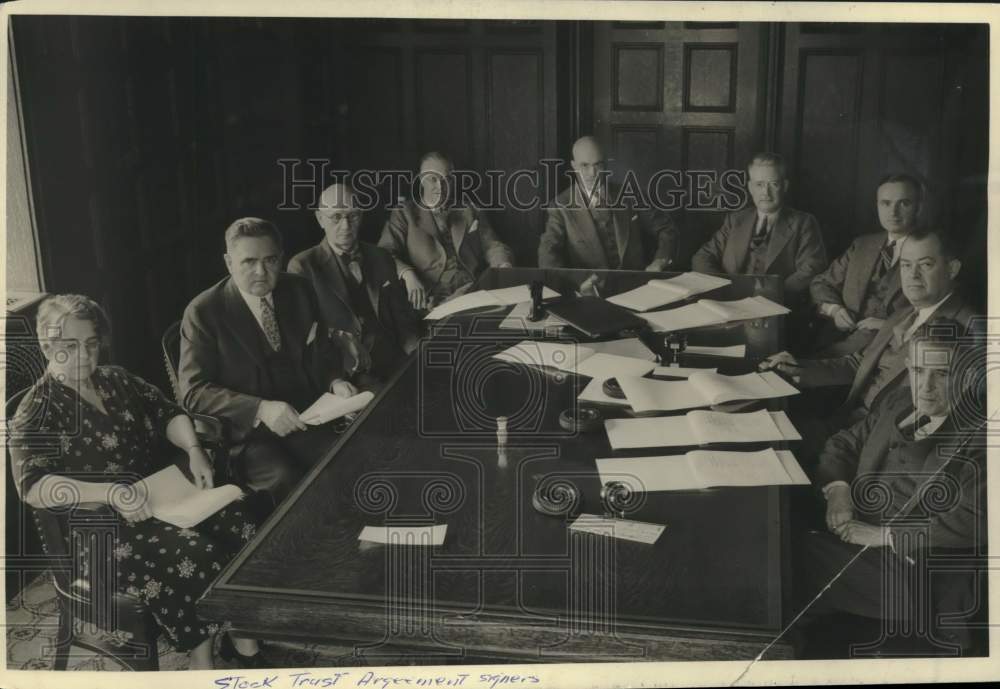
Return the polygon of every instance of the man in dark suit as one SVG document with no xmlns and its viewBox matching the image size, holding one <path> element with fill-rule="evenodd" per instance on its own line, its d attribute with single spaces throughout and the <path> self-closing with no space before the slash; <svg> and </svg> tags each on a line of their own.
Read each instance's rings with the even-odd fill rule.
<svg viewBox="0 0 1000 689">
<path fill-rule="evenodd" d="M 315 216 L 326 235 L 319 244 L 296 255 L 289 262 L 288 271 L 308 278 L 315 288 L 324 320 L 334 340 L 344 343 L 352 359 L 348 366 L 353 374 L 383 382 L 417 346 L 419 323 L 397 274 L 392 256 L 381 248 L 358 240 L 362 216 L 355 204 L 353 189 L 345 185 L 333 184 L 322 193 Z"/>
<path fill-rule="evenodd" d="M 785 199 L 789 184 L 783 159 L 774 153 L 759 153 L 754 156 L 748 167 L 748 188 L 755 207 L 728 214 L 721 227 L 694 255 L 691 262 L 692 270 L 709 273 L 777 275 L 783 279 L 786 304 L 793 309 L 806 297 L 811 279 L 828 266 L 828 260 L 819 224 L 813 215 L 785 206 Z"/>
<path fill-rule="evenodd" d="M 677 239 L 677 229 L 669 215 L 635 209 L 630 199 L 620 197 L 620 187 L 609 182 L 603 150 L 595 137 L 585 136 L 573 143 L 571 166 L 575 172 L 571 186 L 558 195 L 547 212 L 546 225 L 538 246 L 538 265 L 542 268 L 620 269 L 658 271 L 665 270 L 673 263 Z M 647 259 L 648 245 L 654 247 L 652 259 Z"/>
<path fill-rule="evenodd" d="M 298 415 L 327 390 L 345 398 L 358 392 L 343 376 L 342 354 L 331 341 L 313 289 L 307 278 L 282 272 L 281 237 L 273 223 L 257 218 L 241 218 L 227 228 L 225 262 L 230 275 L 194 298 L 185 310 L 181 328 L 179 382 L 186 409 L 223 418 L 228 426 L 232 440 L 240 445 L 237 469 L 248 487 L 270 493 L 277 503 L 335 439 L 329 425 L 308 427 Z"/>
<path fill-rule="evenodd" d="M 828 320 L 814 347 L 820 357 L 831 357 L 849 354 L 861 349 L 870 342 L 888 317 L 908 304 L 902 292 L 899 276 L 898 260 L 903 239 L 915 229 L 922 201 L 922 186 L 916 178 L 903 174 L 885 176 L 877 188 L 876 203 L 882 232 L 861 235 L 855 239 L 845 253 L 832 262 L 826 271 L 814 277 L 810 285 L 810 295 L 820 314 Z"/>
<path fill-rule="evenodd" d="M 513 255 L 509 247 L 498 239 L 485 214 L 470 206 L 454 206 L 451 196 L 453 164 L 446 156 L 438 152 L 431 152 L 423 156 L 420 165 L 420 201 L 401 199 L 402 207 L 392 211 L 384 227 L 378 244 L 395 258 L 398 276 L 403 279 L 412 307 L 419 310 L 429 308 L 468 291 L 486 267 L 512 267 Z"/>
<path fill-rule="evenodd" d="M 762 369 L 777 369 L 805 388 L 850 385 L 846 399 L 832 415 L 827 408 L 808 413 L 801 411 L 796 414 L 804 442 L 803 453 L 808 461 L 831 433 L 863 418 L 875 409 L 880 399 L 895 387 L 906 382 L 905 369 L 906 346 L 919 326 L 934 316 L 955 320 L 972 335 L 980 335 L 986 326 L 955 290 L 955 280 L 961 267 L 955 248 L 946 232 L 932 230 L 919 230 L 910 234 L 903 243 L 899 260 L 902 289 L 909 305 L 888 318 L 867 347 L 849 355 L 835 358 L 798 360 L 786 351 L 772 356 L 760 364 Z"/>
<path fill-rule="evenodd" d="M 822 451 L 815 481 L 825 500 L 825 522 L 829 533 L 809 532 L 798 550 L 804 582 L 800 595 L 804 604 L 823 592 L 806 613 L 815 624 L 822 613 L 841 611 L 864 617 L 912 619 L 919 616 L 932 625 L 938 614 L 966 612 L 977 598 L 970 577 L 927 576 L 926 553 L 977 550 L 985 546 L 986 506 L 983 430 L 985 390 L 981 384 L 982 348 L 976 340 L 962 337 L 964 326 L 938 316 L 920 328 L 907 348 L 908 387 L 897 388 L 868 416 L 832 437 Z M 949 624 L 951 638 L 941 640 L 968 645 L 969 631 Z M 918 587 L 930 585 L 929 593 Z"/>
</svg>

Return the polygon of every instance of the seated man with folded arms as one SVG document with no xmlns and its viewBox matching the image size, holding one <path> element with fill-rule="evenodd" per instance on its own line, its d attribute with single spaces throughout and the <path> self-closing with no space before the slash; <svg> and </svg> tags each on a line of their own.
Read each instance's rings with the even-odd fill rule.
<svg viewBox="0 0 1000 689">
<path fill-rule="evenodd" d="M 794 311 L 807 296 L 811 279 L 828 266 L 827 253 L 818 221 L 814 216 L 784 205 L 789 184 L 783 157 L 773 153 L 758 153 L 749 161 L 747 186 L 754 206 L 727 215 L 721 227 L 691 258 L 692 269 L 699 272 L 734 275 L 776 275 L 783 279 L 785 304 Z"/>
<path fill-rule="evenodd" d="M 408 199 L 402 199 L 402 207 L 392 211 L 384 227 L 378 244 L 394 257 L 398 274 L 405 284 L 411 305 L 418 310 L 427 309 L 468 291 L 486 267 L 512 267 L 514 258 L 509 247 L 497 239 L 486 215 L 471 207 L 456 207 L 451 199 L 453 163 L 441 152 L 429 152 L 420 161 L 420 198 L 418 202 Z"/>
<path fill-rule="evenodd" d="M 673 262 L 677 243 L 677 228 L 667 213 L 654 213 L 633 207 L 633 199 L 619 196 L 622 189 L 609 181 L 604 154 L 600 144 L 593 136 L 584 136 L 573 144 L 571 165 L 574 172 L 571 186 L 558 195 L 547 211 L 547 222 L 538 246 L 538 264 L 540 268 L 581 268 L 597 270 L 613 269 L 659 271 L 667 270 Z M 652 259 L 646 257 L 651 249 Z"/>
<path fill-rule="evenodd" d="M 917 179 L 909 175 L 898 174 L 884 177 L 876 190 L 876 204 L 882 231 L 864 234 L 856 238 L 846 252 L 831 263 L 827 270 L 814 277 L 810 285 L 810 295 L 820 314 L 826 318 L 826 327 L 821 330 L 814 348 L 822 358 L 851 354 L 863 348 L 870 342 L 889 316 L 908 305 L 900 283 L 898 261 L 903 241 L 916 227 L 922 200 L 922 187 Z"/>
<path fill-rule="evenodd" d="M 347 185 L 333 184 L 323 192 L 314 215 L 326 234 L 319 244 L 296 255 L 289 262 L 288 271 L 308 278 L 317 292 L 321 313 L 333 339 L 342 343 L 351 360 L 347 366 L 357 383 L 363 387 L 376 387 L 387 379 L 417 346 L 419 323 L 397 274 L 392 256 L 382 248 L 358 240 L 362 216 L 356 205 L 353 190 Z"/>
<path fill-rule="evenodd" d="M 227 277 L 195 297 L 184 312 L 181 330 L 179 382 L 186 409 L 220 417 L 226 422 L 233 442 L 238 444 L 237 470 L 248 488 L 269 493 L 276 504 L 331 445 L 336 436 L 328 425 L 308 427 L 298 415 L 327 390 L 345 398 L 358 392 L 344 377 L 341 351 L 330 341 L 315 292 L 305 277 L 282 272 L 282 241 L 276 225 L 258 218 L 242 218 L 233 222 L 225 232 Z"/>
<path fill-rule="evenodd" d="M 851 385 L 846 399 L 832 415 L 825 408 L 806 418 L 801 411 L 795 420 L 803 437 L 806 462 L 815 457 L 823 442 L 833 432 L 858 421 L 875 409 L 881 397 L 905 381 L 905 357 L 908 343 L 919 326 L 933 317 L 943 317 L 957 321 L 961 327 L 976 333 L 982 332 L 985 326 L 957 292 L 955 280 L 961 267 L 956 250 L 947 233 L 939 230 L 920 230 L 909 235 L 903 243 L 899 260 L 902 289 L 909 304 L 888 318 L 867 347 L 850 355 L 835 358 L 799 360 L 787 352 L 775 354 L 761 363 L 761 370 L 777 369 L 803 388 L 821 388 L 830 386 Z"/>
<path fill-rule="evenodd" d="M 825 498 L 825 521 L 828 532 L 805 533 L 798 553 L 805 586 L 800 590 L 800 606 L 808 603 L 821 593 L 797 626 L 814 645 L 823 625 L 816 624 L 824 613 L 847 612 L 861 617 L 908 619 L 918 628 L 917 615 L 932 625 L 939 614 L 968 611 L 975 600 L 973 582 L 968 576 L 928 577 L 922 556 L 928 553 L 985 549 L 986 508 L 984 451 L 985 389 L 980 385 L 983 350 L 981 342 L 961 336 L 965 327 L 949 319 L 936 318 L 922 326 L 905 350 L 910 385 L 895 389 L 871 414 L 829 439 L 821 454 L 815 482 Z M 937 639 L 968 646 L 968 629 L 952 624 L 933 633 Z M 928 591 L 914 590 L 914 584 L 931 587 Z M 941 501 L 941 490 L 950 497 Z"/>
</svg>

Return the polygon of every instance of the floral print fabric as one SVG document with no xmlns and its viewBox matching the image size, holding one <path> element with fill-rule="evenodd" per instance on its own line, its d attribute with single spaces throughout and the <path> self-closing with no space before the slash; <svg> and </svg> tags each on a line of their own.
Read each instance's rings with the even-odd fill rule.
<svg viewBox="0 0 1000 689">
<path fill-rule="evenodd" d="M 103 366 L 97 369 L 91 379 L 107 413 L 103 413 L 47 373 L 26 395 L 10 425 L 9 443 L 14 479 L 23 497 L 40 478 L 51 473 L 94 482 L 135 481 L 162 468 L 155 459 L 163 455 L 165 430 L 171 419 L 185 412 L 169 400 L 156 387 L 118 367 Z M 144 600 L 173 646 L 182 652 L 194 648 L 219 627 L 197 618 L 194 604 L 225 565 L 255 533 L 255 523 L 234 503 L 188 530 L 151 518 L 131 524 L 115 513 L 113 552 L 118 588 Z M 82 577 L 87 575 L 91 566 L 89 550 L 85 548 L 76 564 Z"/>
</svg>

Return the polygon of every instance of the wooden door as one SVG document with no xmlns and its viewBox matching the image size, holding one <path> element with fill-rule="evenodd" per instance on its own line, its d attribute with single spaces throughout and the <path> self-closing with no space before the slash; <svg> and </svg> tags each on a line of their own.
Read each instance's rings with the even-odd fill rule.
<svg viewBox="0 0 1000 689">
<path fill-rule="evenodd" d="M 670 189 L 684 189 L 694 196 L 699 186 L 705 189 L 700 210 L 689 200 L 687 208 L 672 214 L 683 229 L 677 264 L 686 267 L 692 254 L 720 225 L 724 212 L 715 204 L 731 200 L 723 197 L 720 176 L 728 170 L 741 170 L 750 155 L 763 143 L 764 94 L 761 62 L 767 25 L 750 23 L 645 22 L 597 22 L 594 34 L 594 132 L 604 143 L 616 181 L 622 181 L 630 169 L 643 187 L 658 170 L 698 171 L 702 173 L 664 179 L 660 197 L 666 199 Z"/>
</svg>

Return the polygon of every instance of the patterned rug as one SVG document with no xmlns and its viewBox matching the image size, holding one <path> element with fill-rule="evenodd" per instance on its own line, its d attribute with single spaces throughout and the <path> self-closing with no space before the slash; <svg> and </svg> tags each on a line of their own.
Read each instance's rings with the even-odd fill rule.
<svg viewBox="0 0 1000 689">
<path fill-rule="evenodd" d="M 25 588 L 7 605 L 7 669 L 32 670 L 53 669 L 53 659 L 46 653 L 57 633 L 58 607 L 55 590 L 48 576 L 43 574 Z M 369 665 L 407 665 L 409 661 L 403 656 L 393 657 L 380 656 L 377 663 L 369 663 L 363 658 L 355 657 L 351 646 L 335 646 L 286 642 L 261 642 L 263 652 L 280 667 L 353 667 Z M 68 665 L 68 670 L 101 671 L 119 671 L 124 669 L 113 660 L 74 646 Z M 188 654 L 174 651 L 161 636 L 159 640 L 159 664 L 161 670 L 187 670 L 189 661 Z M 237 667 L 227 664 L 218 657 L 218 640 L 216 640 L 216 668 Z"/>
</svg>

